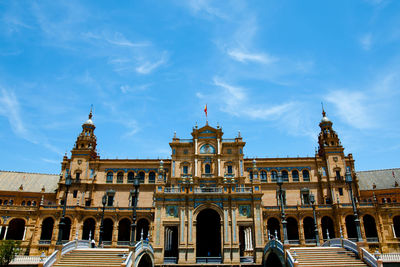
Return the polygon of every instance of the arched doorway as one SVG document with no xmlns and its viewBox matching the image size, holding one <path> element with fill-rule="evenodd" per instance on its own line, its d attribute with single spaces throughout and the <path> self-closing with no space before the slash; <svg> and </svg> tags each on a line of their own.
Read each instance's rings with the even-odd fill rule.
<svg viewBox="0 0 400 267">
<path fill-rule="evenodd" d="M 103 232 L 103 242 L 106 242 L 105 245 L 111 245 L 112 238 L 113 232 L 113 220 L 109 218 L 105 218 L 107 219 L 104 219 L 103 226 L 104 227 Z"/>
<path fill-rule="evenodd" d="M 12 219 L 9 224 L 6 238 L 8 240 L 23 240 L 25 232 L 25 221 L 22 219 Z"/>
<path fill-rule="evenodd" d="M 118 226 L 118 245 L 129 245 L 131 230 L 131 221 L 127 218 L 123 218 L 125 219 L 120 220 Z"/>
<path fill-rule="evenodd" d="M 137 266 L 140 267 L 152 267 L 153 265 L 151 257 L 147 254 L 144 254 L 140 259 L 140 260 Z"/>
<path fill-rule="evenodd" d="M 396 238 L 399 238 L 400 236 L 400 215 L 398 215 L 394 217 L 393 218 L 394 234 Z"/>
<path fill-rule="evenodd" d="M 323 216 L 321 220 L 321 224 L 323 237 L 324 240 L 327 240 L 328 236 L 328 231 L 329 233 L 329 238 L 335 238 L 334 224 L 332 219 L 328 216 Z"/>
<path fill-rule="evenodd" d="M 368 214 L 363 216 L 363 221 L 365 233 L 367 240 L 367 242 L 378 242 L 378 236 L 375 219 L 370 214 L 369 216 Z"/>
<path fill-rule="evenodd" d="M 221 227 L 220 216 L 215 210 L 211 209 L 205 209 L 200 212 L 197 216 L 196 227 L 196 257 L 221 257 Z"/>
<path fill-rule="evenodd" d="M 148 236 L 149 227 L 149 223 L 147 219 L 146 219 L 143 218 L 138 220 L 137 225 L 136 239 L 138 242 L 141 238 L 141 233 L 143 230 L 143 238 L 145 241 Z"/>
<path fill-rule="evenodd" d="M 45 241 L 50 241 L 52 237 L 53 229 L 54 225 L 54 221 L 53 218 L 49 217 L 48 217 L 42 221 L 41 233 L 40 240 Z"/>
<path fill-rule="evenodd" d="M 271 239 L 275 238 L 276 235 L 279 240 L 280 240 L 280 224 L 277 218 L 272 217 L 268 219 L 267 224 L 267 229 L 270 236 L 269 235 L 269 239 Z"/>
<path fill-rule="evenodd" d="M 356 218 L 352 215 L 348 215 L 345 220 L 346 222 L 347 238 L 351 240 L 357 240 L 357 230 L 356 225 L 354 219 Z"/>
<path fill-rule="evenodd" d="M 65 225 L 63 230 L 63 234 L 62 239 L 64 241 L 69 241 L 70 237 L 71 223 L 71 219 L 67 217 L 65 217 L 64 221 Z"/>
<path fill-rule="evenodd" d="M 178 227 L 176 226 L 166 226 L 165 229 L 165 236 L 164 240 L 165 244 L 164 249 L 165 247 L 164 254 L 164 259 L 169 258 L 171 262 L 177 263 L 178 251 Z"/>
<path fill-rule="evenodd" d="M 315 236 L 314 225 L 314 221 L 312 217 L 305 217 L 303 221 L 304 235 L 306 243 L 315 243 L 316 241 Z"/>
<path fill-rule="evenodd" d="M 89 218 L 84 221 L 83 228 L 82 239 L 85 240 L 89 240 L 89 238 L 94 239 L 95 229 L 95 221 L 93 218 Z"/>
<path fill-rule="evenodd" d="M 264 266 L 267 267 L 271 266 L 276 267 L 283 267 L 280 258 L 273 252 L 271 252 L 267 257 L 264 263 Z"/>
<path fill-rule="evenodd" d="M 289 243 L 292 244 L 299 244 L 299 236 L 298 227 L 298 223 L 296 219 L 292 217 L 289 217 L 287 220 L 287 228 Z"/>
</svg>

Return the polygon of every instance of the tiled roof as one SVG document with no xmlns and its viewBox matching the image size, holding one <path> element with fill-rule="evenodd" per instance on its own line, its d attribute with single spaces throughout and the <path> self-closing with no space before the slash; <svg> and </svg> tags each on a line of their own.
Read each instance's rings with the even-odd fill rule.
<svg viewBox="0 0 400 267">
<path fill-rule="evenodd" d="M 0 171 L 0 191 L 10 191 L 33 192 L 42 192 L 42 188 L 44 187 L 44 192 L 49 193 L 54 193 L 58 186 L 59 176 L 60 175 L 52 174 L 30 173 L 20 172 Z"/>
<path fill-rule="evenodd" d="M 357 172 L 357 176 L 359 180 L 359 190 L 373 190 L 373 184 L 377 185 L 375 189 L 386 189 L 395 188 L 395 184 L 396 180 L 400 189 L 400 168 L 396 168 L 394 169 L 375 170 L 365 171 L 361 171 Z M 394 173 L 394 178 L 393 176 Z"/>
</svg>

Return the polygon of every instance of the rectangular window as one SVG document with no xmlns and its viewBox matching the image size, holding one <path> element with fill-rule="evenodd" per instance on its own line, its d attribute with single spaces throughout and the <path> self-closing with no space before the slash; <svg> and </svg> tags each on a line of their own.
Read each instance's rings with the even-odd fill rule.
<svg viewBox="0 0 400 267">
<path fill-rule="evenodd" d="M 108 206 L 110 206 L 108 207 L 113 206 L 114 196 L 112 195 L 108 195 L 107 207 Z"/>
<path fill-rule="evenodd" d="M 188 166 L 183 166 L 183 174 L 188 174 Z"/>
<path fill-rule="evenodd" d="M 337 180 L 341 180 L 340 171 L 336 171 L 336 178 Z"/>
<path fill-rule="evenodd" d="M 230 165 L 228 165 L 227 170 L 228 174 L 232 174 L 233 173 L 232 166 Z"/>
<path fill-rule="evenodd" d="M 80 179 L 80 174 L 78 171 L 76 174 L 76 180 L 79 181 Z"/>
<path fill-rule="evenodd" d="M 343 196 L 343 188 L 338 188 L 339 194 L 341 196 Z"/>
<path fill-rule="evenodd" d="M 284 189 L 282 189 L 282 195 L 283 201 L 283 205 L 286 205 L 286 190 Z M 279 190 L 278 188 L 276 191 L 277 206 L 278 204 L 278 206 L 280 205 Z"/>
<path fill-rule="evenodd" d="M 89 207 L 91 204 L 91 200 L 86 200 L 85 205 L 87 207 Z"/>
<path fill-rule="evenodd" d="M 77 194 L 78 192 L 79 191 L 75 190 L 73 192 L 73 198 L 77 198 Z"/>
<path fill-rule="evenodd" d="M 309 193 L 303 193 L 302 196 L 303 204 L 306 205 L 310 205 L 310 197 Z"/>
</svg>

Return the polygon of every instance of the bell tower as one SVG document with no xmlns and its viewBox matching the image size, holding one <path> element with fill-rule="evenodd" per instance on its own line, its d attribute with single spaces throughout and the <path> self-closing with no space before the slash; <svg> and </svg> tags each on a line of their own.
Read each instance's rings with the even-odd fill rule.
<svg viewBox="0 0 400 267">
<path fill-rule="evenodd" d="M 319 125 L 321 129 L 321 131 L 318 137 L 319 148 L 318 151 L 319 156 L 323 156 L 327 154 L 328 153 L 336 153 L 343 154 L 344 149 L 336 132 L 333 130 L 332 125 L 333 123 L 326 117 L 326 113 L 323 108 L 322 113 L 323 117 Z"/>
<path fill-rule="evenodd" d="M 91 110 L 88 117 L 88 120 L 83 123 L 82 126 L 82 131 L 77 138 L 74 147 L 71 152 L 72 153 L 72 157 L 85 155 L 90 157 L 91 158 L 96 158 L 97 156 L 96 147 L 97 143 L 97 139 L 94 133 L 95 127 L 94 122 L 93 124 L 92 117 L 93 115 Z"/>
</svg>

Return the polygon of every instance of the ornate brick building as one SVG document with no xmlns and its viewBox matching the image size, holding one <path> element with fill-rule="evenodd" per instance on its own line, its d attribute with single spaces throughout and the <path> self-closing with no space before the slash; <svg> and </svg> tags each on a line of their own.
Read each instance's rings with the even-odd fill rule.
<svg viewBox="0 0 400 267">
<path fill-rule="evenodd" d="M 138 176 L 140 184 L 137 206 L 137 224 L 136 239 L 148 238 L 154 249 L 155 263 L 173 262 L 191 264 L 213 257 L 222 263 L 235 264 L 242 262 L 261 263 L 265 244 L 271 238 L 277 238 L 292 246 L 315 246 L 316 242 L 323 243 L 326 239 L 343 236 L 350 239 L 357 239 L 372 251 L 378 248 L 383 252 L 399 251 L 400 221 L 400 210 L 397 203 L 370 201 L 358 187 L 370 178 L 363 174 L 357 175 L 352 154 L 345 155 L 338 134 L 332 129 L 332 124 L 323 111 L 323 117 L 319 125 L 321 129 L 318 139 L 319 149 L 313 157 L 247 159 L 243 153 L 245 143 L 240 133 L 234 138 L 224 138 L 222 128 L 208 125 L 192 128 L 191 139 L 181 139 L 175 136 L 170 143 L 172 159 L 101 159 L 96 150 L 95 126 L 91 114 L 84 124 L 69 157 L 65 156 L 61 163 L 61 175 L 51 175 L 0 171 L 0 239 L 21 239 L 26 253 L 37 255 L 44 251 L 48 254 L 55 249 L 64 202 L 67 198 L 64 230 L 62 234 L 62 240 L 83 239 L 94 239 L 98 243 L 102 216 L 103 196 L 105 201 L 103 245 L 107 247 L 129 247 L 130 241 L 134 195 L 133 179 Z M 67 175 L 72 176 L 72 184 L 67 187 L 65 183 Z M 358 216 L 361 230 L 357 231 Z M 318 232 L 314 230 L 315 219 Z M 280 190 L 277 181 L 282 181 Z M 354 209 L 351 197 L 354 194 Z"/>
</svg>

